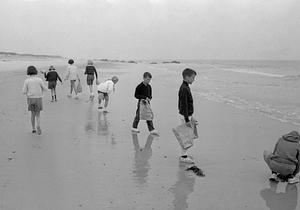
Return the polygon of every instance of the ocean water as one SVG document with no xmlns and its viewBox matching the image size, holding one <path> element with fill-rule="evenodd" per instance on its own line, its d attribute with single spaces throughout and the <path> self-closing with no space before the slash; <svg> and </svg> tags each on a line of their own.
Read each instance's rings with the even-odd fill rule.
<svg viewBox="0 0 300 210">
<path fill-rule="evenodd" d="M 226 61 L 184 60 L 180 66 L 170 65 L 166 67 L 169 72 L 176 72 L 177 76 L 183 67 L 190 67 L 199 72 L 195 82 L 191 87 L 194 95 L 198 95 L 206 99 L 221 103 L 228 104 L 236 108 L 260 113 L 274 119 L 296 125 L 300 125 L 300 61 Z"/>
</svg>

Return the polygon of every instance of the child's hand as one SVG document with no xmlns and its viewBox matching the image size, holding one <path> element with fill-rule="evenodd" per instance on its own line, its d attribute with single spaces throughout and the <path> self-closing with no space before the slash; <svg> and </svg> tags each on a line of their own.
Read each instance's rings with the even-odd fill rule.
<svg viewBox="0 0 300 210">
<path fill-rule="evenodd" d="M 188 127 L 192 128 L 192 126 L 191 122 L 187 122 L 186 125 Z"/>
<path fill-rule="evenodd" d="M 147 102 L 147 100 L 143 99 L 142 98 L 142 103 L 145 105 Z"/>
<path fill-rule="evenodd" d="M 192 116 L 191 120 L 195 123 L 193 124 L 198 125 L 198 121 L 194 118 Z"/>
<path fill-rule="evenodd" d="M 146 99 L 149 103 L 151 100 L 151 99 L 147 97 Z"/>
</svg>

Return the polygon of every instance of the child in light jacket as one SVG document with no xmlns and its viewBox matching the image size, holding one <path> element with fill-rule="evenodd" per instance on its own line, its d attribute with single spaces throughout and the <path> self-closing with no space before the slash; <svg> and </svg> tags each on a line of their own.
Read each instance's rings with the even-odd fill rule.
<svg viewBox="0 0 300 210">
<path fill-rule="evenodd" d="M 119 80 L 117 76 L 114 76 L 110 79 L 106 80 L 106 81 L 99 84 L 97 88 L 98 90 L 98 109 L 102 109 L 103 107 L 101 105 L 102 99 L 105 102 L 103 112 L 106 112 L 107 114 L 108 110 L 107 109 L 109 100 L 109 96 L 115 89 L 115 85 L 118 81 Z"/>
<path fill-rule="evenodd" d="M 27 97 L 28 111 L 32 112 L 31 113 L 32 133 L 36 133 L 37 132 L 40 136 L 42 132 L 40 125 L 40 110 L 41 112 L 43 110 L 43 106 L 42 102 L 43 92 L 47 90 L 47 88 L 44 84 L 42 79 L 36 76 L 38 72 L 34 66 L 29 66 L 27 69 L 27 75 L 30 76 L 26 79 L 25 79 L 22 91 Z M 37 127 L 34 126 L 37 124 Z"/>
<path fill-rule="evenodd" d="M 69 66 L 67 68 L 67 72 L 65 80 L 70 80 L 70 94 L 68 94 L 68 97 L 71 97 L 72 95 L 73 90 L 74 90 L 76 97 L 75 96 L 76 100 L 78 98 L 77 94 L 77 90 L 75 85 L 77 80 L 79 81 L 77 82 L 80 82 L 80 78 L 79 76 L 77 67 L 74 64 L 74 60 L 70 59 L 68 62 Z"/>
</svg>

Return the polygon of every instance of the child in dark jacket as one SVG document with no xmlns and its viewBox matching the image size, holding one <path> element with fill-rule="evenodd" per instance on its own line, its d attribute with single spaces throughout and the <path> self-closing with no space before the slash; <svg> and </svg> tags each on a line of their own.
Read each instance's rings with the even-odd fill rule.
<svg viewBox="0 0 300 210">
<path fill-rule="evenodd" d="M 132 131 L 135 132 L 139 133 L 139 130 L 137 129 L 140 118 L 140 101 L 143 100 L 147 100 L 150 104 L 150 102 L 152 98 L 152 89 L 150 83 L 152 77 L 151 73 L 147 72 L 146 71 L 143 75 L 143 82 L 142 82 L 136 87 L 135 92 L 135 98 L 138 99 L 137 109 L 136 114 L 132 127 Z M 159 135 L 158 131 L 155 130 L 152 120 L 148 120 L 146 121 L 147 123 L 148 129 L 152 135 Z"/>
<path fill-rule="evenodd" d="M 98 74 L 96 69 L 94 65 L 93 66 L 93 61 L 89 60 L 88 60 L 85 72 L 84 74 L 87 75 L 87 85 L 89 86 L 90 94 L 90 100 L 92 101 L 94 99 L 93 88 L 93 83 L 96 75 L 96 84 L 99 85 L 98 82 Z"/>
<path fill-rule="evenodd" d="M 281 180 L 288 181 L 289 184 L 293 184 L 299 182 L 299 179 L 295 175 L 299 172 L 300 162 L 300 146 L 299 142 L 300 140 L 300 136 L 297 131 L 293 131 L 289 133 L 282 136 L 277 142 L 274 149 L 273 153 L 264 150 L 264 159 L 267 164 L 271 170 L 272 173 L 269 179 L 272 181 L 277 181 Z"/>
<path fill-rule="evenodd" d="M 193 99 L 191 91 L 189 85 L 193 83 L 196 75 L 198 74 L 192 69 L 187 68 L 183 70 L 182 74 L 183 78 L 183 82 L 181 86 L 180 87 L 178 94 L 178 105 L 180 120 L 182 124 L 186 123 L 188 126 L 192 127 L 191 123 L 191 119 L 194 112 Z M 191 157 L 189 157 L 187 153 L 187 149 L 182 149 L 182 153 L 180 157 L 180 161 L 183 162 L 188 163 L 192 163 L 194 162 Z"/>
<path fill-rule="evenodd" d="M 50 66 L 49 68 L 49 72 L 47 74 L 45 71 L 44 75 L 46 79 L 47 82 L 48 80 L 48 89 L 52 90 L 51 91 L 51 94 L 52 98 L 51 102 L 55 101 L 53 100 L 57 101 L 56 90 L 57 81 L 58 79 L 61 83 L 62 85 L 62 81 L 58 74 L 55 70 L 54 66 Z"/>
</svg>

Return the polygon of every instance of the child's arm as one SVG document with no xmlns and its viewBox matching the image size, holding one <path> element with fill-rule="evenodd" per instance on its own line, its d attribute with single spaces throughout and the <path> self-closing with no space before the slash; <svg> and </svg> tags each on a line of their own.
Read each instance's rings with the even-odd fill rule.
<svg viewBox="0 0 300 210">
<path fill-rule="evenodd" d="M 57 72 L 57 77 L 60 82 L 62 83 L 62 81 L 59 75 L 58 74 Z"/>
<path fill-rule="evenodd" d="M 97 80 L 98 78 L 98 74 L 96 68 L 94 66 L 94 70 L 96 77 Z"/>
<path fill-rule="evenodd" d="M 25 80 L 22 90 L 22 92 L 25 96 L 27 94 L 28 90 L 28 85 L 26 81 Z"/>
<path fill-rule="evenodd" d="M 43 92 L 47 91 L 47 88 L 42 80 L 41 79 L 41 83 L 40 83 L 42 91 L 45 91 Z"/>
<path fill-rule="evenodd" d="M 188 115 L 188 101 L 187 94 L 188 96 L 187 90 L 182 90 L 181 92 L 180 90 L 179 99 L 180 103 L 181 101 L 182 113 L 183 115 L 186 123 L 190 122 Z"/>
<path fill-rule="evenodd" d="M 70 69 L 68 67 L 67 72 L 65 79 L 66 80 L 68 80 L 70 73 Z"/>
<path fill-rule="evenodd" d="M 150 89 L 150 94 L 149 98 L 151 101 L 152 97 L 152 87 L 150 86 L 149 85 Z"/>
</svg>

